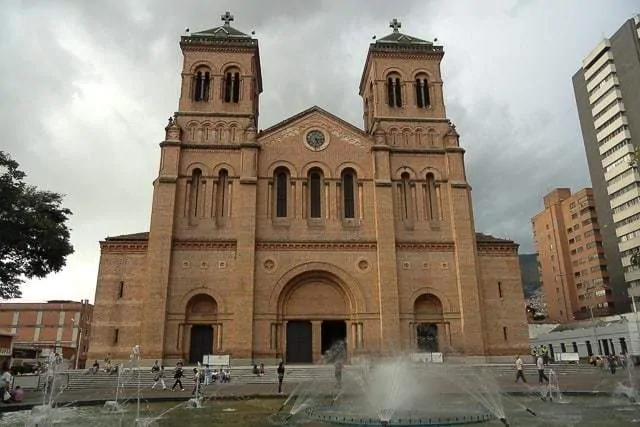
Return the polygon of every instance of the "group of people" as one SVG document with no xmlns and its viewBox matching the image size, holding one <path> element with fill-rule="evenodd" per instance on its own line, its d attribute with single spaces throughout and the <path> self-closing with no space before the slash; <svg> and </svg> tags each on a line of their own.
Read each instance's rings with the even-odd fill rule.
<svg viewBox="0 0 640 427">
<path fill-rule="evenodd" d="M 12 389 L 13 380 L 10 369 L 8 364 L 3 364 L 1 369 L 0 378 L 0 396 L 3 403 L 18 403 L 23 401 L 24 395 L 24 390 L 19 385 Z"/>
<path fill-rule="evenodd" d="M 536 366 L 538 373 L 538 380 L 539 384 L 549 383 L 549 379 L 545 372 L 545 364 L 543 355 L 538 355 L 536 359 Z M 520 380 L 525 383 L 527 383 L 526 379 L 524 375 L 524 363 L 519 354 L 515 360 L 516 376 L 515 381 L 516 383 Z"/>
<path fill-rule="evenodd" d="M 609 354 L 611 355 L 597 356 L 593 355 L 589 357 L 589 362 L 592 366 L 601 368 L 602 369 L 607 369 L 612 373 L 610 374 L 615 374 L 618 367 L 625 369 L 627 368 L 628 360 L 628 356 L 624 354 L 619 355 L 613 355 Z"/>
<path fill-rule="evenodd" d="M 206 386 L 212 383 L 227 383 L 231 382 L 231 372 L 229 367 L 211 371 L 209 365 L 205 365 L 203 369 L 193 368 L 194 389 L 192 394 L 195 394 L 196 390 L 195 384 Z M 165 381 L 166 375 L 164 366 L 159 364 L 157 359 L 151 369 L 151 372 L 154 373 L 154 382 L 150 389 L 154 389 L 161 385 L 163 390 L 167 389 Z M 173 374 L 174 382 L 171 388 L 172 391 L 178 390 L 185 391 L 181 380 L 185 377 L 184 364 L 180 360 L 176 365 Z"/>
</svg>

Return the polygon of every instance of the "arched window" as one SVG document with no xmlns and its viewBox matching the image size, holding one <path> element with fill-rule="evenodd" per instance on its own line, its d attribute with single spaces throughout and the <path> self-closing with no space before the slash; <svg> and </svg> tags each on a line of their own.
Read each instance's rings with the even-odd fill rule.
<svg viewBox="0 0 640 427">
<path fill-rule="evenodd" d="M 194 78 L 194 82 L 193 86 L 194 88 L 193 97 L 194 101 L 205 102 L 209 100 L 209 95 L 211 75 L 209 70 L 205 68 L 201 68 L 195 73 Z"/>
<path fill-rule="evenodd" d="M 427 216 L 429 220 L 437 220 L 439 217 L 439 213 L 438 200 L 435 182 L 435 178 L 432 172 L 426 175 L 426 192 L 427 212 Z"/>
<path fill-rule="evenodd" d="M 399 75 L 395 73 L 391 73 L 387 78 L 387 99 L 389 107 L 402 107 L 401 79 Z"/>
<path fill-rule="evenodd" d="M 227 170 L 223 169 L 218 173 L 217 194 L 216 206 L 217 208 L 217 217 L 225 217 L 229 215 L 228 209 L 229 203 L 229 178 Z"/>
<path fill-rule="evenodd" d="M 204 202 L 203 198 L 202 183 L 202 171 L 197 168 L 192 171 L 190 186 L 189 211 L 189 216 L 194 217 L 198 217 L 198 215 Z"/>
<path fill-rule="evenodd" d="M 239 70 L 235 68 L 232 68 L 227 70 L 225 74 L 224 87 L 224 101 L 228 103 L 239 103 L 240 85 L 240 74 Z"/>
<path fill-rule="evenodd" d="M 275 171 L 275 208 L 277 218 L 285 218 L 288 216 L 287 195 L 289 184 L 289 177 L 286 169 L 282 168 Z"/>
<path fill-rule="evenodd" d="M 351 169 L 346 169 L 342 174 L 342 180 L 341 184 L 342 190 L 343 214 L 344 218 L 352 219 L 355 218 L 355 205 L 356 201 L 355 199 L 356 191 L 355 172 Z"/>
<path fill-rule="evenodd" d="M 425 108 L 430 106 L 429 86 L 427 76 L 423 74 L 419 74 L 416 78 L 415 82 L 416 98 L 416 103 L 419 108 Z"/>
<path fill-rule="evenodd" d="M 398 130 L 394 128 L 393 128 L 389 130 L 389 141 L 391 145 L 397 145 L 398 143 Z"/>
<path fill-rule="evenodd" d="M 411 218 L 411 207 L 412 201 L 411 194 L 410 181 L 410 177 L 409 173 L 405 172 L 401 175 L 401 183 L 400 187 L 401 197 L 401 214 L 403 220 L 407 220 Z"/>
<path fill-rule="evenodd" d="M 318 169 L 312 169 L 309 173 L 309 200 L 310 218 L 322 218 L 322 172 Z"/>
</svg>

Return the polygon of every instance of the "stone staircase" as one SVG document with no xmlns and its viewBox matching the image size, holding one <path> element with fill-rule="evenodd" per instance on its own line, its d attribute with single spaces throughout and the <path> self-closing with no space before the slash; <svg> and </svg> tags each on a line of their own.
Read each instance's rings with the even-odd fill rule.
<svg viewBox="0 0 640 427">
<path fill-rule="evenodd" d="M 61 381 L 66 382 L 68 390 L 78 390 L 115 389 L 118 379 L 118 375 L 101 372 L 94 374 L 89 373 L 85 370 L 69 370 L 59 374 Z M 292 383 L 318 379 L 333 380 L 334 370 L 333 365 L 287 365 L 286 369 L 285 382 Z M 250 366 L 231 367 L 231 384 L 277 384 L 276 366 L 265 366 L 265 375 L 260 377 L 254 374 Z M 452 365 L 459 366 L 459 371 L 483 369 L 490 375 L 501 376 L 515 376 L 515 367 L 511 364 L 492 364 L 488 365 Z M 588 365 L 558 364 L 547 366 L 546 372 L 552 369 L 559 375 L 575 374 L 586 375 L 597 373 L 601 370 Z M 127 389 L 136 389 L 138 384 L 138 371 L 125 370 L 120 379 L 121 386 Z M 154 374 L 148 368 L 141 368 L 140 373 L 140 383 L 142 388 L 149 388 L 153 383 Z M 184 367 L 185 375 L 182 379 L 183 386 L 187 391 L 193 387 L 192 367 Z M 537 377 L 537 370 L 534 364 L 524 364 L 524 374 L 529 377 Z M 169 368 L 166 372 L 165 382 L 169 388 L 173 383 L 173 370 Z M 357 366 L 348 365 L 343 368 L 345 377 L 351 371 L 361 369 Z M 424 365 L 416 364 L 415 369 L 420 370 Z M 43 385 L 42 379 L 39 386 Z"/>
</svg>

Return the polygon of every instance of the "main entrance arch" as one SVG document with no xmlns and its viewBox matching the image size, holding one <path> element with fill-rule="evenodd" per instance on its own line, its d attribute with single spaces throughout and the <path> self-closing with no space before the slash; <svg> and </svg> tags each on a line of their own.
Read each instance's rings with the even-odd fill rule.
<svg viewBox="0 0 640 427">
<path fill-rule="evenodd" d="M 439 298 L 432 294 L 422 294 L 415 299 L 414 306 L 414 318 L 416 342 L 415 344 L 419 352 L 440 352 L 439 333 L 439 327 L 443 322 L 443 307 Z"/>
<path fill-rule="evenodd" d="M 217 319 L 218 307 L 217 303 L 214 298 L 206 294 L 197 294 L 191 298 L 187 304 L 186 313 L 186 323 L 190 326 L 189 343 L 189 354 L 188 359 L 189 363 L 193 363 L 202 362 L 204 355 L 213 354 L 214 332 L 214 325 Z"/>
<path fill-rule="evenodd" d="M 281 292 L 278 303 L 279 316 L 285 325 L 285 360 L 289 363 L 312 363 L 320 359 L 323 354 L 332 357 L 344 357 L 344 343 L 347 339 L 347 322 L 351 317 L 351 299 L 344 287 L 336 278 L 324 271 L 312 271 L 297 276 L 288 283 Z"/>
</svg>

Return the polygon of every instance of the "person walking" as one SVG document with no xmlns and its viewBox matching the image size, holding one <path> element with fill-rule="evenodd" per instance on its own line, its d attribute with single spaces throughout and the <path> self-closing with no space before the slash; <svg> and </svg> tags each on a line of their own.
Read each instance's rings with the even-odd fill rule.
<svg viewBox="0 0 640 427">
<path fill-rule="evenodd" d="M 284 361 L 280 361 L 277 368 L 278 384 L 278 393 L 282 393 L 282 386 L 285 373 Z"/>
<path fill-rule="evenodd" d="M 164 379 L 165 377 L 164 366 L 162 365 L 155 374 L 154 379 L 154 383 L 151 388 L 152 389 L 153 389 L 160 384 L 162 385 L 162 389 L 165 390 L 167 389 Z"/>
<path fill-rule="evenodd" d="M 527 382 L 525 376 L 524 378 L 523 369 L 523 362 L 519 354 L 516 358 L 515 363 L 516 370 L 517 372 L 515 382 L 517 383 L 520 378 L 525 384 Z"/>
<path fill-rule="evenodd" d="M 544 361 L 543 356 L 539 356 L 536 362 L 539 378 L 539 384 L 542 384 L 544 379 L 548 385 L 549 379 L 546 375 L 544 371 Z"/>
<path fill-rule="evenodd" d="M 194 383 L 193 387 L 192 392 L 191 394 L 196 396 L 198 398 L 201 393 L 201 388 L 202 375 L 197 368 L 193 368 L 194 379 Z"/>
<path fill-rule="evenodd" d="M 616 373 L 617 362 L 614 356 L 613 355 L 609 355 L 608 357 L 607 355 L 608 366 L 610 371 L 612 375 Z"/>
<path fill-rule="evenodd" d="M 342 382 L 343 364 L 342 360 L 338 360 L 335 364 L 335 369 L 334 374 L 337 388 L 341 388 Z"/>
<path fill-rule="evenodd" d="M 179 385 L 181 391 L 185 391 L 182 384 L 181 379 L 184 375 L 182 365 L 179 361 L 174 371 L 174 378 L 175 380 L 173 385 L 170 391 L 174 391 L 177 386 Z"/>
</svg>

